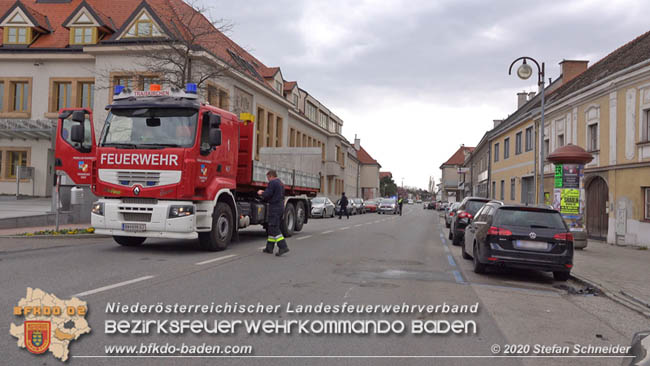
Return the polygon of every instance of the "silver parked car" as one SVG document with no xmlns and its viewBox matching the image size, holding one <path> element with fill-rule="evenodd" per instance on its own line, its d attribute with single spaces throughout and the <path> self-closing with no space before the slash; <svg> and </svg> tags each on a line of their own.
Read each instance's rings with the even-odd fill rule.
<svg viewBox="0 0 650 366">
<path fill-rule="evenodd" d="M 398 214 L 399 212 L 399 208 L 395 199 L 387 198 L 382 198 L 379 203 L 378 205 L 377 212 L 380 214 L 387 214 L 385 213 Z"/>
<path fill-rule="evenodd" d="M 364 214 L 366 211 L 363 199 L 359 198 L 353 198 L 349 199 L 350 204 L 348 209 L 350 210 L 350 213 L 354 215 L 359 214 Z"/>
<path fill-rule="evenodd" d="M 327 197 L 316 197 L 311 200 L 311 217 L 334 217 L 335 213 L 335 206 L 333 202 Z"/>
<path fill-rule="evenodd" d="M 450 204 L 445 210 L 445 224 L 446 228 L 450 228 L 451 222 L 452 222 L 452 218 L 455 214 L 456 211 L 460 204 L 459 202 L 457 202 Z"/>
</svg>

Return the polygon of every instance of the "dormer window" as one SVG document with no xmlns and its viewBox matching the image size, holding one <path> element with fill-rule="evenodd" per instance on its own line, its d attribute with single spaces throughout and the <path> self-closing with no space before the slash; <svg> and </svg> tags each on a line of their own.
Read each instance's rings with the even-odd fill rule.
<svg viewBox="0 0 650 366">
<path fill-rule="evenodd" d="M 3 44 L 25 45 L 30 44 L 32 39 L 32 33 L 30 27 L 15 27 L 5 27 L 4 31 L 5 37 Z"/>
<path fill-rule="evenodd" d="M 70 30 L 70 44 L 75 45 L 82 45 L 93 44 L 97 43 L 97 27 L 71 27 Z"/>
<path fill-rule="evenodd" d="M 100 39 L 106 34 L 110 34 L 114 31 L 107 17 L 101 13 L 94 11 L 84 0 L 71 14 L 64 22 L 64 26 L 69 29 L 69 45 L 84 45 L 97 44 Z"/>
<path fill-rule="evenodd" d="M 137 19 L 131 26 L 125 36 L 125 37 L 130 38 L 142 37 L 146 38 L 153 37 L 159 37 L 163 36 L 163 34 L 158 26 L 152 19 L 149 14 L 144 10 Z"/>
</svg>

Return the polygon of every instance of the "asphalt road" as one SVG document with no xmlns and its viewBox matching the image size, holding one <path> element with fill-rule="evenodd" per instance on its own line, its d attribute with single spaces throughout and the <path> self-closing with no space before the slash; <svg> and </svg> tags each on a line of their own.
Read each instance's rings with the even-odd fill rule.
<svg viewBox="0 0 650 366">
<path fill-rule="evenodd" d="M 5 336 L 0 337 L 0 365 L 56 365 L 61 363 L 49 354 L 36 356 L 16 347 L 16 339 L 9 335 L 9 323 L 21 324 L 23 319 L 12 315 L 11 310 L 24 295 L 27 287 L 38 288 L 64 299 L 75 295 L 88 302 L 89 312 L 86 317 L 93 330 L 70 344 L 70 365 L 157 365 L 161 364 L 296 365 L 557 365 L 621 365 L 622 358 L 561 358 L 503 357 L 503 350 L 512 344 L 558 346 L 629 344 L 634 333 L 650 327 L 646 319 L 600 296 L 569 295 L 567 288 L 580 289 L 580 284 L 555 282 L 550 274 L 531 271 L 500 271 L 478 276 L 472 272 L 470 262 L 462 259 L 459 248 L 451 246 L 437 211 L 423 210 L 420 205 L 407 205 L 404 216 L 366 214 L 344 219 L 314 219 L 297 235 L 288 240 L 291 252 L 280 258 L 261 253 L 266 234 L 258 228 L 247 229 L 228 250 L 217 253 L 199 251 L 197 243 L 172 240 L 148 240 L 145 245 L 135 248 L 120 247 L 107 238 L 0 239 L 0 282 L 2 290 L 0 321 Z M 281 320 L 376 320 L 401 321 L 408 326 L 404 334 L 327 334 L 249 334 L 242 330 L 233 335 L 105 334 L 105 321 L 138 319 Z M 429 305 L 447 304 L 469 305 L 480 304 L 477 314 L 373 314 L 351 315 L 313 314 L 286 314 L 287 302 L 294 306 L 322 303 L 335 305 L 344 303 L 366 305 L 393 304 Z M 116 357 L 105 350 L 110 345 L 138 345 L 151 343 L 181 345 L 252 345 L 252 356 L 228 356 L 224 358 Z M 280 305 L 280 311 L 269 314 L 161 314 L 106 314 L 107 303 L 126 304 L 251 304 Z M 412 320 L 427 321 L 453 320 L 474 321 L 477 325 L 477 334 L 409 334 Z M 498 345 L 501 350 L 493 355 L 493 345 Z"/>
</svg>

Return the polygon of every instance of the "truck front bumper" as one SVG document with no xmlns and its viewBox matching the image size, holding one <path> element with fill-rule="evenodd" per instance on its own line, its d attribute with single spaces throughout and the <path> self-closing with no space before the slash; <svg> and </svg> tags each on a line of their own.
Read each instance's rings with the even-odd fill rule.
<svg viewBox="0 0 650 366">
<path fill-rule="evenodd" d="M 190 239 L 195 239 L 199 237 L 196 228 L 196 208 L 191 201 L 167 201 L 159 200 L 156 204 L 140 203 L 132 203 L 124 202 L 120 199 L 99 199 L 97 203 L 103 203 L 103 215 L 91 213 L 91 223 L 97 234 L 121 236 Z M 194 206 L 194 214 L 182 217 L 168 218 L 171 206 Z"/>
</svg>

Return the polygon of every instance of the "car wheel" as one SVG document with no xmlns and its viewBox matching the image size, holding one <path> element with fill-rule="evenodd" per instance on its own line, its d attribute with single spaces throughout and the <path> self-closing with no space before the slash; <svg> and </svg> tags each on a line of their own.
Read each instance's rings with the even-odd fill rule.
<svg viewBox="0 0 650 366">
<path fill-rule="evenodd" d="M 453 238 L 452 230 L 451 229 L 449 230 L 448 239 L 450 240 L 454 239 Z"/>
<path fill-rule="evenodd" d="M 471 260 L 473 258 L 466 252 L 465 247 L 465 243 L 462 244 L 461 250 L 462 258 L 467 260 Z"/>
<path fill-rule="evenodd" d="M 457 246 L 459 246 L 461 243 L 461 236 L 454 232 L 453 234 L 452 245 Z"/>
<path fill-rule="evenodd" d="M 445 221 L 445 226 L 446 228 L 450 228 L 450 223 L 447 221 Z"/>
<path fill-rule="evenodd" d="M 570 271 L 554 271 L 553 274 L 553 276 L 556 281 L 567 281 L 570 277 Z"/>
<path fill-rule="evenodd" d="M 480 274 L 485 273 L 486 269 L 486 265 L 481 263 L 480 263 L 478 254 L 477 243 L 475 242 L 473 246 L 473 269 L 475 273 Z"/>
</svg>

